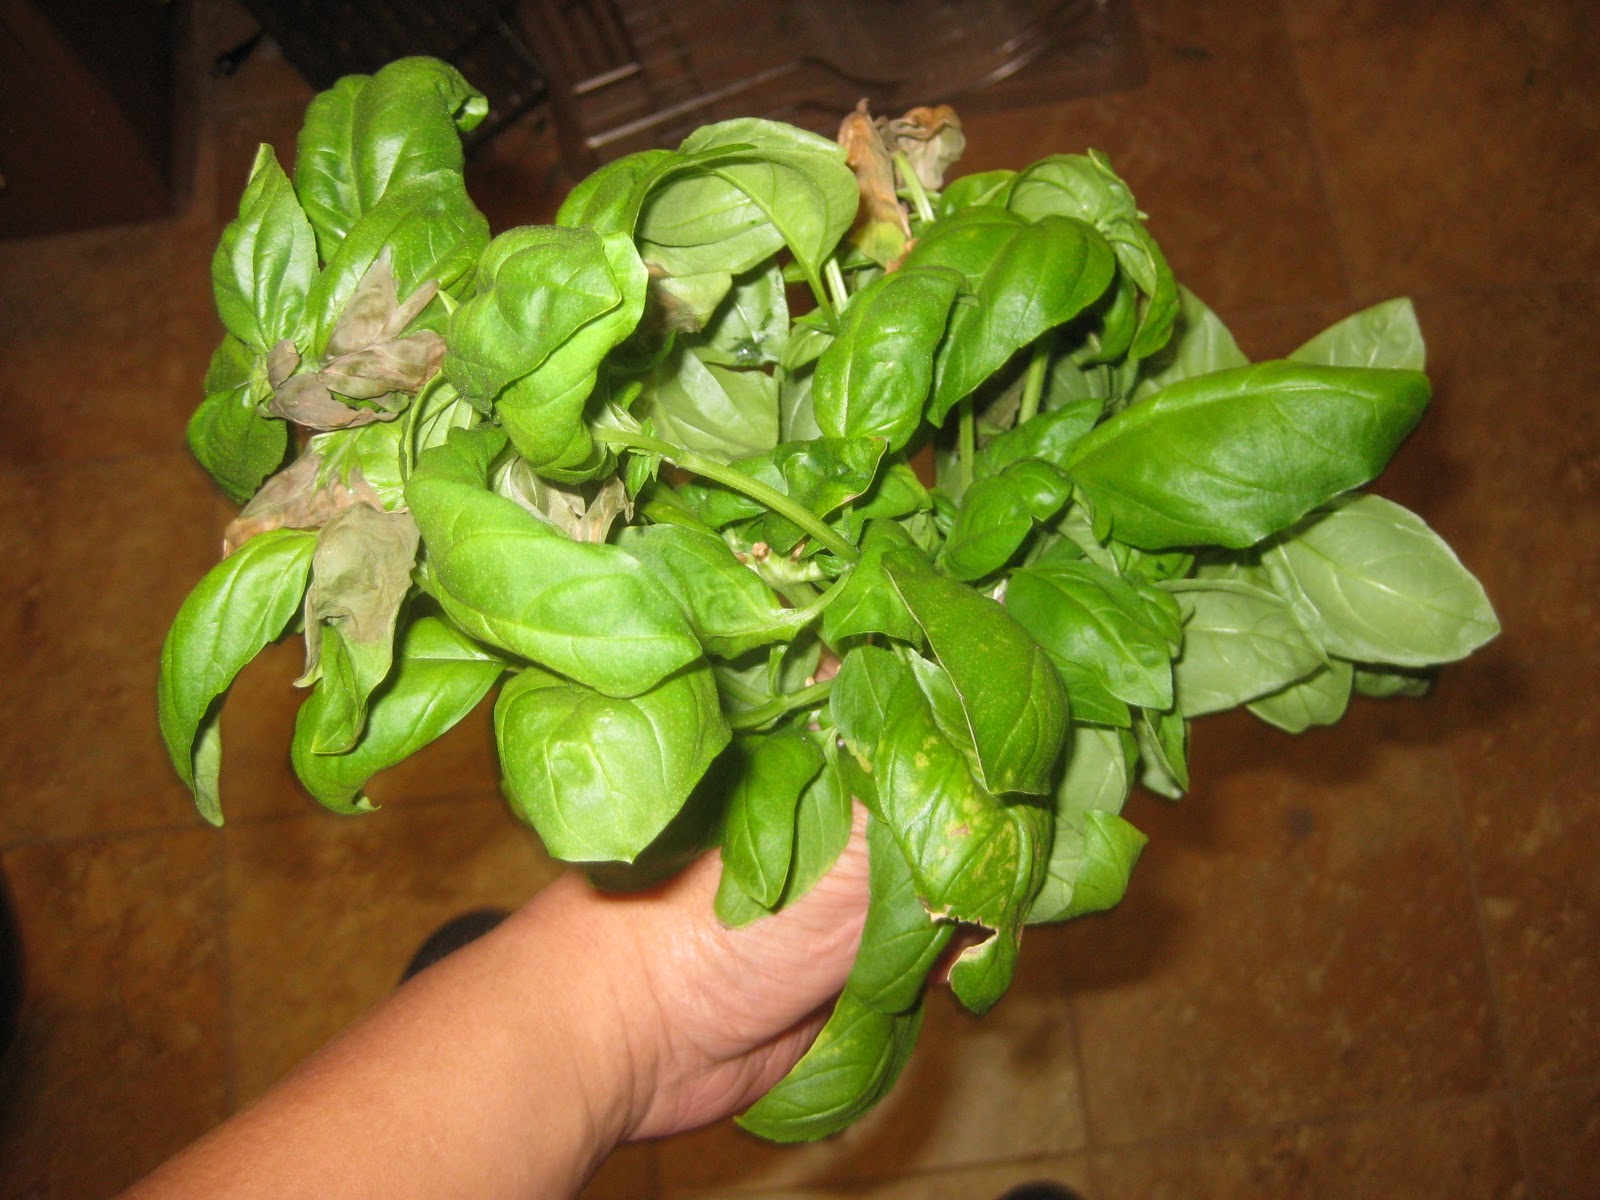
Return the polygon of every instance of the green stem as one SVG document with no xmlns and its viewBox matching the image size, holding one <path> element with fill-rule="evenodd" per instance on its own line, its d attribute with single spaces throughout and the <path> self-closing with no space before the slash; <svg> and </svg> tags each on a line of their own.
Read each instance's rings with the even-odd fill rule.
<svg viewBox="0 0 1600 1200">
<path fill-rule="evenodd" d="M 1019 425 L 1037 415 L 1047 373 L 1050 354 L 1045 338 L 1041 337 L 1034 344 L 1025 379 L 1017 420 Z"/>
<path fill-rule="evenodd" d="M 925 222 L 932 222 L 935 218 L 935 213 L 929 198 L 907 155 L 902 151 L 894 154 L 893 159 L 904 187 L 910 197 L 920 219 Z"/>
<path fill-rule="evenodd" d="M 849 292 L 840 266 L 836 257 L 830 257 L 825 266 L 825 280 L 832 292 L 834 306 L 837 311 L 842 312 L 849 300 Z"/>
<path fill-rule="evenodd" d="M 856 548 L 815 515 L 779 491 L 727 465 L 649 435 L 610 429 L 598 429 L 593 432 L 596 439 L 604 444 L 657 455 L 674 463 L 684 469 L 739 492 L 791 521 L 841 559 L 852 564 L 860 558 Z"/>
<path fill-rule="evenodd" d="M 833 679 L 828 679 L 774 698 L 766 703 L 742 713 L 732 714 L 727 718 L 729 726 L 735 730 L 756 729 L 793 711 L 810 707 L 827 698 L 833 686 Z"/>
<path fill-rule="evenodd" d="M 963 493 L 969 488 L 973 480 L 973 463 L 976 452 L 976 424 L 970 395 L 959 402 L 959 434 L 958 459 L 959 477 Z"/>
</svg>

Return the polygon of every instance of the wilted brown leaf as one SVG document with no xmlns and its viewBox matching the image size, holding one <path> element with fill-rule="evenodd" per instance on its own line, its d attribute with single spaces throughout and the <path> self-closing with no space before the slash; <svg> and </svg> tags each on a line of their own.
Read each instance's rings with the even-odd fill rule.
<svg viewBox="0 0 1600 1200">
<path fill-rule="evenodd" d="M 268 480 L 225 530 L 223 552 L 225 557 L 256 535 L 278 528 L 310 529 L 321 528 L 341 512 L 356 504 L 364 504 L 381 509 L 382 501 L 357 469 L 352 469 L 348 481 L 335 479 L 319 485 L 321 459 L 316 453 L 308 451 Z"/>
<path fill-rule="evenodd" d="M 411 584 L 411 574 L 420 540 L 418 529 L 409 512 L 386 512 L 365 503 L 354 503 L 328 521 L 321 531 L 313 555 L 312 576 L 305 603 L 306 669 L 302 684 L 315 678 L 320 661 L 321 637 L 325 624 L 334 624 L 351 648 L 368 645 L 391 646 L 398 613 Z"/>
<path fill-rule="evenodd" d="M 934 107 L 921 106 L 911 109 L 899 118 L 885 122 L 884 132 L 891 151 L 905 154 L 922 185 L 929 190 L 937 191 L 943 188 L 946 173 L 959 159 L 965 148 L 965 138 L 957 112 L 947 104 Z"/>
</svg>

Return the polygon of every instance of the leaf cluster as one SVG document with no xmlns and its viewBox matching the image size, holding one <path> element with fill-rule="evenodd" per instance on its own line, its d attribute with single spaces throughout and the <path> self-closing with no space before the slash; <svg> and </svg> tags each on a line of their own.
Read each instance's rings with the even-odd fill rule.
<svg viewBox="0 0 1600 1200">
<path fill-rule="evenodd" d="M 1428 403 L 1421 334 L 1408 301 L 1389 301 L 1339 323 L 1280 362 L 1248 363 L 1216 315 L 1177 283 L 1128 188 L 1101 155 L 1066 155 L 938 185 L 957 140 L 945 136 L 937 170 L 894 159 L 863 109 L 846 122 L 851 150 L 780 123 L 736 119 L 605 167 L 576 187 L 553 224 L 490 236 L 462 185 L 459 133 L 483 115 L 483 98 L 443 63 L 411 59 L 340 82 L 310 105 L 291 178 L 263 148 L 212 272 L 225 334 L 188 433 L 198 459 L 244 508 L 228 532 L 229 553 L 184 602 L 163 650 L 158 707 L 168 750 L 206 817 L 220 823 L 218 706 L 239 668 L 298 622 L 309 653 L 290 757 L 309 793 L 340 813 L 368 809 L 366 782 L 440 736 L 490 696 L 506 795 L 553 853 L 620 887 L 651 881 L 711 845 L 722 851 L 718 914 L 730 925 L 759 920 L 806 894 L 848 840 L 853 796 L 867 807 L 872 902 L 846 991 L 811 1052 L 741 1121 L 772 1140 L 814 1139 L 844 1127 L 889 1089 L 917 1038 L 925 980 L 961 925 L 976 933 L 949 968 L 956 997 L 983 1013 L 1006 992 L 1026 927 L 1116 905 L 1146 839 L 1120 813 L 1133 785 L 1182 794 L 1191 718 L 1238 705 L 1290 733 L 1338 720 L 1353 694 L 1418 695 L 1435 665 L 1464 657 L 1498 631 L 1484 591 L 1420 517 L 1362 489 L 1380 473 Z"/>
</svg>

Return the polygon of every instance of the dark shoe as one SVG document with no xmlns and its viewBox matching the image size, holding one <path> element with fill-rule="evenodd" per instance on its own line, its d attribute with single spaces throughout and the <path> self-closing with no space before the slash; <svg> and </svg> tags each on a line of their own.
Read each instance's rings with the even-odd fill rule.
<svg viewBox="0 0 1600 1200">
<path fill-rule="evenodd" d="M 1081 1200 L 1079 1194 L 1059 1184 L 1047 1181 L 1038 1181 L 1020 1185 L 1010 1190 L 1003 1195 L 999 1200 Z"/>
<path fill-rule="evenodd" d="M 510 914 L 504 910 L 487 908 L 467 912 L 454 918 L 433 932 L 417 950 L 403 972 L 400 982 L 404 983 L 423 970 L 497 927 Z"/>
</svg>

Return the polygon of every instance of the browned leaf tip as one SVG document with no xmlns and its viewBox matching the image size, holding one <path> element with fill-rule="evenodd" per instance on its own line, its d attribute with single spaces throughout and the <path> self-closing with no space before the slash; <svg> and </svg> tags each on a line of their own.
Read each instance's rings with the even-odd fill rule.
<svg viewBox="0 0 1600 1200">
<path fill-rule="evenodd" d="M 948 104 L 933 107 L 921 106 L 910 109 L 900 117 L 884 123 L 884 136 L 892 151 L 905 154 L 919 180 L 926 189 L 937 191 L 943 188 L 946 173 L 959 159 L 965 148 L 965 138 L 958 115 Z"/>
<path fill-rule="evenodd" d="M 902 235 L 909 236 L 910 228 L 908 216 L 897 195 L 892 157 L 869 111 L 867 101 L 862 99 L 854 111 L 845 117 L 840 127 L 837 140 L 846 153 L 847 163 L 856 175 L 862 199 L 864 223 L 882 222 L 896 226 Z"/>
</svg>

